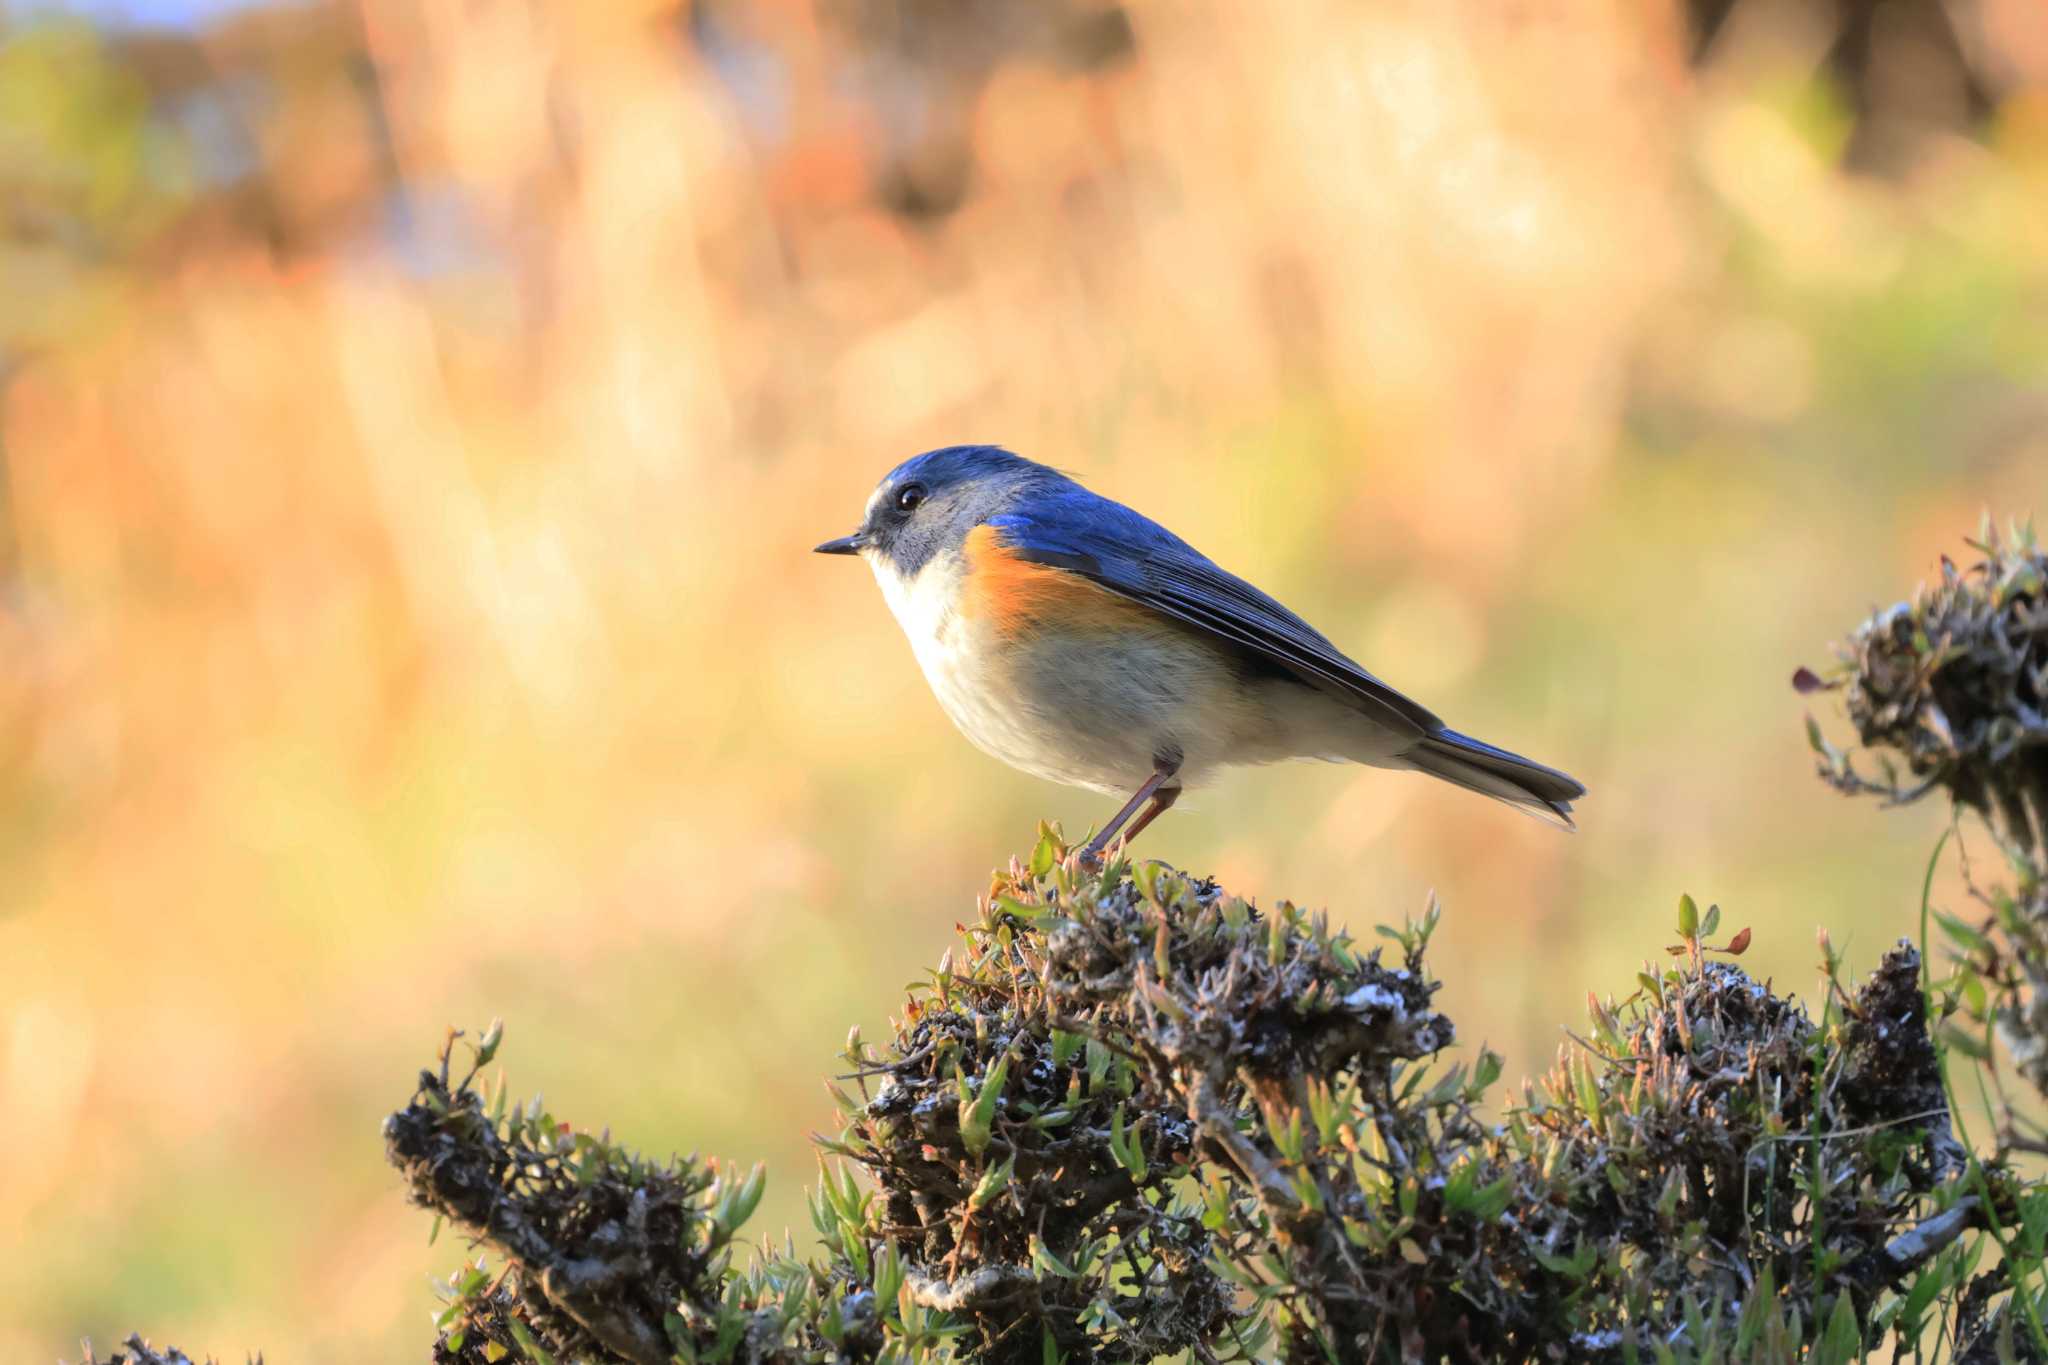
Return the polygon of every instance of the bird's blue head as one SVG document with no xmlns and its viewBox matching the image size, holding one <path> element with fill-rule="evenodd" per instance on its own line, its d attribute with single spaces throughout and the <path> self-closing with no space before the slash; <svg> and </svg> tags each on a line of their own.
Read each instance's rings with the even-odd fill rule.
<svg viewBox="0 0 2048 1365">
<path fill-rule="evenodd" d="M 869 498 L 862 523 L 855 533 L 816 546 L 817 553 L 862 555 L 880 570 L 886 566 L 900 581 L 912 581 L 936 553 L 959 549 L 972 528 L 1011 508 L 1038 488 L 1067 484 L 1065 476 L 993 445 L 960 445 L 926 452 L 903 462 L 885 475 Z"/>
</svg>

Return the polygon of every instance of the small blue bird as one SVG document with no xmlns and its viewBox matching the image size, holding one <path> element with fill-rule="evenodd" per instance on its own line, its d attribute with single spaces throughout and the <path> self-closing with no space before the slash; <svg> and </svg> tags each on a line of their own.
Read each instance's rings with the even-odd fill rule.
<svg viewBox="0 0 2048 1365">
<path fill-rule="evenodd" d="M 859 531 L 815 547 L 818 553 L 861 556 L 868 562 L 944 710 L 975 745 L 1024 772 L 1130 799 L 1084 850 L 1093 861 L 1129 823 L 1128 841 L 1219 767 L 1311 758 L 1421 771 L 1571 828 L 1571 805 L 1586 789 L 1569 775 L 1448 729 L 1436 716 L 1367 672 L 1281 603 L 1216 565 L 1167 529 L 1057 472 L 994 446 L 945 447 L 908 459 L 885 476 L 870 497 Z"/>
</svg>

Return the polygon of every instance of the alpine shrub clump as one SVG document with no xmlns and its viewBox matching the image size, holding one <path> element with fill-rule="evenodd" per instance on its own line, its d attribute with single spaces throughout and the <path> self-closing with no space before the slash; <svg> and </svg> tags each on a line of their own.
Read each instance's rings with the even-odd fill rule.
<svg viewBox="0 0 2048 1365">
<path fill-rule="evenodd" d="M 760 1182 L 692 1159 L 649 1162 L 480 1081 L 496 1032 L 460 1080 L 445 1056 L 386 1127 L 389 1151 L 416 1198 L 500 1259 L 467 1265 L 452 1279 L 436 1359 L 736 1362 L 1263 1360 L 1851 1361 L 1886 1339 L 1904 1348 L 2026 1346 L 2038 1283 L 2012 1235 L 2048 1232 L 2048 1198 L 1970 1160 L 1954 1136 L 1914 947 L 1903 943 L 1853 992 L 1828 954 L 1829 996 L 1817 1018 L 1736 967 L 1747 933 L 1713 947 L 1720 912 L 1681 905 L 1677 956 L 1602 1003 L 1550 1075 L 1493 1118 L 1500 1059 L 1441 1060 L 1455 1036 L 1425 962 L 1436 910 L 1370 949 L 1286 902 L 1263 910 L 1215 885 L 1153 864 L 1087 868 L 1048 830 L 1031 856 L 997 877 L 957 947 L 916 987 L 886 1042 L 848 1041 L 839 1133 L 819 1140 L 829 1163 L 811 1203 L 821 1248 L 807 1260 L 786 1247 L 735 1265 L 734 1240 Z M 2006 1238 L 2007 1259 L 1983 1266 L 1987 1231 Z"/>
<path fill-rule="evenodd" d="M 433 1358 L 441 1365 L 484 1365 L 505 1360 L 623 1361 L 644 1365 L 735 1359 L 762 1362 L 876 1358 L 880 1345 L 870 1294 L 830 1272 L 764 1256 L 739 1271 L 732 1266 L 733 1238 L 761 1199 L 765 1172 L 716 1171 L 692 1157 L 653 1162 L 599 1134 L 577 1131 L 535 1102 L 508 1106 L 503 1079 L 494 1086 L 479 1080 L 503 1036 L 495 1024 L 472 1049 L 472 1066 L 459 1081 L 450 1078 L 458 1034 L 451 1035 L 435 1069 L 422 1072 L 412 1101 L 384 1124 L 387 1157 L 404 1178 L 413 1201 L 499 1251 L 505 1270 L 495 1275 L 480 1261 L 460 1268 L 449 1280 Z"/>
</svg>

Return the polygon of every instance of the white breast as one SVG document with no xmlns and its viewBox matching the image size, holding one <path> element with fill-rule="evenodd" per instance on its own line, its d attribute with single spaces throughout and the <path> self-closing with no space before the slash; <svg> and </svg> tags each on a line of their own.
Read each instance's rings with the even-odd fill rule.
<svg viewBox="0 0 2048 1365">
<path fill-rule="evenodd" d="M 949 718 L 977 747 L 1015 767 L 1055 781 L 1112 788 L 1123 783 L 1121 769 L 1114 777 L 1075 768 L 1064 727 L 1029 695 L 1009 643 L 995 637 L 988 624 L 957 611 L 965 565 L 959 553 L 934 554 L 915 579 L 903 579 L 882 556 L 867 557 L 886 600 L 908 638 L 925 678 Z"/>
<path fill-rule="evenodd" d="M 960 666 L 959 620 L 955 610 L 964 563 L 958 554 L 935 554 L 915 579 L 903 579 L 884 556 L 869 553 L 868 560 L 889 607 L 903 629 L 926 676 L 935 690 L 941 689 L 941 676 L 949 676 Z"/>
</svg>

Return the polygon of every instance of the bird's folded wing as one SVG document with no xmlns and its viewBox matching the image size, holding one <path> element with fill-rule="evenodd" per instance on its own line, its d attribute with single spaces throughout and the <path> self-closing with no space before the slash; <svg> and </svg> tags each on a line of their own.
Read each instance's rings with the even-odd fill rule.
<svg viewBox="0 0 2048 1365">
<path fill-rule="evenodd" d="M 1393 730 L 1422 736 L 1443 729 L 1441 720 L 1343 655 L 1321 634 L 1273 598 L 1220 567 L 1162 527 L 1120 505 L 1103 501 L 1073 516 L 1000 515 L 991 519 L 1009 550 L 1020 558 L 1076 572 L 1105 588 L 1254 654 L 1319 689 L 1348 699 L 1366 715 Z"/>
</svg>

